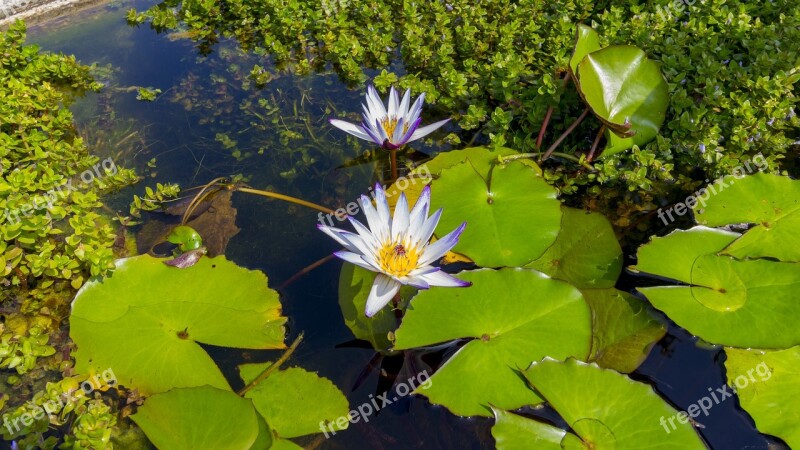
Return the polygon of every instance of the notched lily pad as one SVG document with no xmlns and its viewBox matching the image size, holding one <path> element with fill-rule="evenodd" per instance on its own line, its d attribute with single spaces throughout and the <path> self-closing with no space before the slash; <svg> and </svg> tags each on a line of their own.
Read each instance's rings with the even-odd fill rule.
<svg viewBox="0 0 800 450">
<path fill-rule="evenodd" d="M 117 261 L 117 269 L 112 277 L 88 282 L 77 294 L 72 306 L 71 336 L 79 349 L 74 353 L 77 373 L 113 369 L 122 385 L 138 388 L 145 395 L 169 390 L 174 387 L 189 387 L 207 384 L 219 388 L 229 388 L 219 369 L 199 344 L 258 349 L 284 349 L 284 326 L 286 318 L 282 316 L 278 294 L 267 287 L 267 279 L 263 273 L 240 268 L 223 257 L 203 258 L 192 267 L 180 270 L 165 265 L 161 259 L 143 255 Z"/>
</svg>

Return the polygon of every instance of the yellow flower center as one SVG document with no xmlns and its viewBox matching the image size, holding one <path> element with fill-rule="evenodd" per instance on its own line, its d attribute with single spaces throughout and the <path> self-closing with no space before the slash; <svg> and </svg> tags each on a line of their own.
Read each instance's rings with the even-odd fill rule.
<svg viewBox="0 0 800 450">
<path fill-rule="evenodd" d="M 398 123 L 398 118 L 386 117 L 381 122 L 381 124 L 390 140 L 391 140 L 393 136 Z M 409 125 L 404 123 L 403 128 L 403 135 L 408 131 Z"/>
<path fill-rule="evenodd" d="M 419 256 L 417 249 L 413 247 L 409 248 L 397 243 L 388 243 L 381 248 L 378 255 L 378 262 L 382 270 L 386 273 L 393 276 L 400 277 L 405 276 L 417 267 Z"/>
</svg>

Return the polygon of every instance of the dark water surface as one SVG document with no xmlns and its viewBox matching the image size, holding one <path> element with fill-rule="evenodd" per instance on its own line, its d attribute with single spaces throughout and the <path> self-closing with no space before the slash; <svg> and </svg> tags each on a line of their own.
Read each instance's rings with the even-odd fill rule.
<svg viewBox="0 0 800 450">
<path fill-rule="evenodd" d="M 129 27 L 123 17 L 131 5 L 143 9 L 152 2 L 117 2 L 69 17 L 44 23 L 30 29 L 29 40 L 48 50 L 75 54 L 83 64 L 113 65 L 97 72 L 107 86 L 101 93 L 88 95 L 73 107 L 82 134 L 86 136 L 92 151 L 104 157 L 111 155 L 120 166 L 135 167 L 148 178 L 109 201 L 111 206 L 124 212 L 133 193 L 142 193 L 145 185 L 174 182 L 187 189 L 219 177 L 241 174 L 252 187 L 267 188 L 337 208 L 357 198 L 375 179 L 375 163 L 336 169 L 369 148 L 348 140 L 325 121 L 336 111 L 359 111 L 361 91 L 348 89 L 332 74 L 276 78 L 263 89 L 240 87 L 255 62 L 267 67 L 271 62 L 238 53 L 233 43 L 219 43 L 208 56 L 201 56 L 190 41 L 151 30 L 149 26 Z M 336 297 L 340 261 L 331 261 L 281 291 L 284 312 L 290 319 L 289 342 L 302 330 L 306 338 L 290 362 L 331 379 L 349 398 L 351 409 L 368 402 L 377 389 L 378 376 L 374 371 L 358 389 L 350 391 L 375 352 L 345 344 L 353 338 L 342 318 Z M 240 231 L 230 242 L 225 256 L 243 266 L 267 272 L 272 287 L 277 287 L 297 271 L 334 251 L 335 244 L 316 230 L 317 213 L 262 198 L 237 193 L 232 196 Z M 375 416 L 314 446 L 327 449 L 494 449 L 490 419 L 460 419 L 418 397 L 397 402 Z M 633 377 L 648 383 L 681 410 L 724 384 L 722 349 L 699 348 L 695 339 L 674 326 Z M 755 431 L 751 418 L 739 410 L 736 398 L 713 407 L 700 432 L 713 449 L 767 449 L 769 443 Z M 243 362 L 276 359 L 280 353 L 218 349 L 209 349 L 236 388 L 238 382 L 235 366 Z M 137 101 L 134 86 L 158 88 L 163 92 L 154 102 Z M 429 154 L 447 148 L 416 146 Z M 321 435 L 297 440 L 304 445 L 319 440 Z M 153 158 L 157 158 L 156 170 L 145 165 Z"/>
</svg>

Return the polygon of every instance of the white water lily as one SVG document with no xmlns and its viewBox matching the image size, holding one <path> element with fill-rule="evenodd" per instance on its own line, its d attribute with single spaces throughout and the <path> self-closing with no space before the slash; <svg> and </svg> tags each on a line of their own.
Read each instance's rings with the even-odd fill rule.
<svg viewBox="0 0 800 450">
<path fill-rule="evenodd" d="M 385 193 L 380 185 L 376 185 L 375 192 L 376 208 L 367 196 L 362 195 L 360 200 L 369 228 L 354 218 L 348 218 L 358 233 L 354 233 L 332 227 L 317 225 L 320 229 L 346 248 L 334 253 L 337 257 L 378 274 L 371 288 L 366 305 L 366 316 L 371 317 L 388 304 L 403 285 L 410 285 L 419 289 L 427 289 L 432 286 L 455 287 L 465 287 L 471 284 L 446 273 L 439 268 L 431 265 L 455 246 L 467 223 L 465 223 L 432 244 L 428 244 L 443 212 L 441 208 L 428 217 L 430 202 L 430 187 L 425 188 L 410 212 L 405 195 L 401 193 L 392 218 Z"/>
<path fill-rule="evenodd" d="M 371 141 L 386 149 L 393 150 L 398 148 L 409 142 L 422 138 L 444 125 L 450 118 L 420 128 L 422 107 L 424 103 L 425 94 L 423 92 L 410 107 L 410 88 L 406 91 L 401 101 L 393 86 L 390 91 L 388 105 L 384 106 L 383 102 L 373 86 L 369 84 L 366 96 L 366 104 L 362 104 L 364 121 L 359 125 L 336 119 L 328 120 L 332 125 L 358 138 Z"/>
</svg>

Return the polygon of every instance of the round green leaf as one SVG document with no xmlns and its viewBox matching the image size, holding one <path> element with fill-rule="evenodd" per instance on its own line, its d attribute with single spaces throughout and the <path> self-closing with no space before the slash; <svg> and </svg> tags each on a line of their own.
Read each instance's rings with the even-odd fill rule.
<svg viewBox="0 0 800 450">
<path fill-rule="evenodd" d="M 171 230 L 167 238 L 168 242 L 179 245 L 180 250 L 184 252 L 197 249 L 203 246 L 203 241 L 199 233 L 189 226 L 181 225 Z"/>
<path fill-rule="evenodd" d="M 267 378 L 245 393 L 245 397 L 251 399 L 256 409 L 274 431 L 276 436 L 282 438 L 291 438 L 321 432 L 320 423 L 331 423 L 332 431 L 337 431 L 348 427 L 338 428 L 336 422 L 339 417 L 347 417 L 349 410 L 348 402 L 343 393 L 329 380 L 299 368 L 291 368 L 271 373 Z M 240 374 L 245 383 L 249 383 L 265 370 L 271 363 L 247 364 L 239 366 Z"/>
<path fill-rule="evenodd" d="M 641 49 L 633 46 L 611 46 L 587 54 L 577 66 L 578 88 L 581 96 L 594 113 L 610 130 L 621 138 L 631 138 L 630 145 L 644 145 L 655 137 L 664 121 L 669 102 L 668 87 L 658 63 L 649 59 Z M 608 155 L 627 149 L 618 142 L 609 139 L 603 155 Z"/>
<path fill-rule="evenodd" d="M 730 348 L 725 349 L 727 357 L 726 364 L 728 384 L 736 389 L 741 406 L 752 416 L 759 431 L 781 438 L 792 448 L 800 448 L 800 405 L 797 401 L 800 397 L 800 347 L 794 347 L 779 351 L 745 350 Z"/>
<path fill-rule="evenodd" d="M 667 423 L 668 419 L 676 415 L 677 411 L 660 398 L 648 385 L 634 381 L 614 371 L 571 359 L 564 362 L 547 359 L 533 364 L 524 374 L 534 389 L 560 414 L 577 436 L 567 433 L 563 444 L 564 448 L 632 450 L 646 449 L 705 449 L 706 447 L 689 422 L 682 424 L 676 420 L 674 429 Z"/>
<path fill-rule="evenodd" d="M 559 428 L 505 411 L 492 408 L 495 416 L 495 424 L 491 431 L 496 443 L 495 450 L 561 450 L 561 442 L 567 432 Z"/>
<path fill-rule="evenodd" d="M 216 365 L 199 344 L 258 349 L 284 349 L 284 324 L 278 294 L 267 287 L 267 279 L 263 273 L 240 268 L 223 257 L 203 258 L 194 266 L 186 269 L 176 269 L 163 264 L 163 260 L 144 255 L 118 261 L 113 277 L 88 282 L 79 292 L 73 302 L 70 334 L 79 349 L 74 353 L 78 374 L 113 369 L 121 384 L 139 389 L 144 394 L 163 392 L 175 387 L 188 387 L 206 384 L 225 389 L 229 386 Z"/>
<path fill-rule="evenodd" d="M 440 207 L 444 210 L 435 235 L 442 236 L 466 221 L 467 227 L 453 251 L 465 255 L 482 267 L 521 266 L 539 257 L 555 240 L 560 227 L 561 215 L 560 203 L 556 197 L 556 191 L 531 167 L 517 161 L 502 165 L 477 164 L 471 159 L 464 163 L 442 170 L 440 177 L 432 182 L 432 210 Z"/>
<path fill-rule="evenodd" d="M 559 358 L 573 356 L 584 358 L 588 355 L 591 338 L 591 323 L 590 312 L 579 291 L 569 284 L 552 279 L 534 270 L 505 268 L 500 270 L 484 269 L 459 273 L 459 278 L 474 283 L 471 287 L 464 289 L 433 288 L 419 293 L 411 302 L 401 325 L 396 334 L 396 349 L 407 349 L 436 344 L 462 338 L 471 339 L 433 375 L 429 387 L 415 391 L 426 396 L 434 403 L 442 404 L 459 416 L 490 415 L 489 405 L 509 410 L 541 402 L 540 398 L 526 387 L 515 370 L 525 368 L 532 362 L 548 355 Z"/>
<path fill-rule="evenodd" d="M 788 263 L 763 259 L 753 260 L 738 260 L 729 256 L 717 254 L 737 238 L 738 234 L 700 227 L 685 231 L 676 231 L 664 237 L 654 239 L 640 249 L 636 268 L 641 271 L 676 280 L 685 284 L 681 285 L 640 288 L 654 306 L 663 311 L 677 324 L 709 342 L 737 347 L 784 348 L 800 344 L 800 330 L 795 323 L 795 318 L 800 316 L 800 303 L 796 301 L 796 293 L 800 287 L 800 263 Z"/>
<path fill-rule="evenodd" d="M 579 288 L 609 288 L 615 285 L 622 268 L 622 251 L 610 223 L 602 214 L 586 212 L 575 208 L 562 207 L 561 229 L 555 241 L 542 256 L 525 266 L 544 272 L 554 278 L 569 282 Z"/>
<path fill-rule="evenodd" d="M 757 173 L 752 175 L 738 178 L 734 176 L 725 177 L 706 188 L 708 193 L 699 197 L 708 197 L 707 201 L 696 204 L 694 209 L 697 223 L 711 226 L 722 226 L 731 224 L 748 223 L 756 225 L 725 249 L 724 253 L 740 259 L 749 258 L 772 258 L 784 261 L 800 261 L 800 236 L 797 232 L 800 227 L 800 181 L 786 177 L 761 173 Z"/>
<path fill-rule="evenodd" d="M 145 402 L 131 418 L 138 425 L 157 448 L 165 450 L 194 450 L 204 448 L 239 450 L 250 448 L 259 435 L 258 417 L 250 400 L 241 398 L 231 391 L 222 390 L 207 386 L 187 388 L 178 388 L 147 398 Z"/>
</svg>

